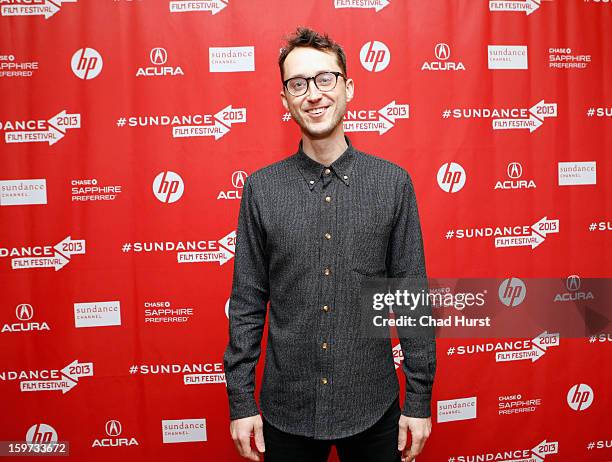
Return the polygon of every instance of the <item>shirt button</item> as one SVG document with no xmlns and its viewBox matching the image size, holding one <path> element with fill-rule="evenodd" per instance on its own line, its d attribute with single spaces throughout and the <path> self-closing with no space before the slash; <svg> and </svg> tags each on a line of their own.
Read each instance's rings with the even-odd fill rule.
<svg viewBox="0 0 612 462">
<path fill-rule="evenodd" d="M 348 180 L 348 176 L 346 175 L 345 175 L 342 177 L 346 180 Z"/>
<path fill-rule="evenodd" d="M 322 308 L 324 312 L 328 312 L 329 311 L 329 307 L 328 305 L 324 305 Z"/>
<path fill-rule="evenodd" d="M 310 180 L 309 182 L 311 185 L 315 183 L 315 181 L 314 180 Z"/>
<path fill-rule="evenodd" d="M 331 203 L 331 198 L 330 196 L 326 196 L 325 199 L 325 201 L 329 203 L 330 201 Z"/>
<path fill-rule="evenodd" d="M 331 234 L 329 233 L 325 233 L 325 238 L 329 240 L 330 238 L 331 240 Z"/>
<path fill-rule="evenodd" d="M 327 276 L 331 274 L 331 270 L 329 268 L 325 268 L 324 270 L 324 274 Z"/>
<path fill-rule="evenodd" d="M 324 377 L 322 379 L 321 377 L 321 382 L 324 386 L 325 385 L 328 383 L 328 379 Z"/>
<path fill-rule="evenodd" d="M 324 171 L 325 175 L 329 175 L 331 172 L 332 171 L 328 168 L 327 167 Z"/>
<path fill-rule="evenodd" d="M 327 342 L 323 342 L 321 346 L 322 348 L 322 349 L 326 350 L 328 346 Z"/>
</svg>

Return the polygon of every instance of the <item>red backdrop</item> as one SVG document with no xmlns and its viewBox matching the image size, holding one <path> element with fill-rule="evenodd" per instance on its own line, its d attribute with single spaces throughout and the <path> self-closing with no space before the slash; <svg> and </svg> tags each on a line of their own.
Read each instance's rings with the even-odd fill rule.
<svg viewBox="0 0 612 462">
<path fill-rule="evenodd" d="M 54 431 L 59 441 L 69 441 L 73 460 L 166 460 L 171 457 L 193 460 L 239 460 L 231 442 L 222 361 L 227 338 L 227 305 L 231 284 L 235 230 L 243 176 L 296 151 L 300 132 L 282 109 L 277 58 L 283 36 L 301 24 L 325 31 L 345 47 L 356 90 L 345 124 L 355 147 L 400 164 L 412 174 L 419 204 L 430 277 L 610 277 L 609 251 L 611 208 L 609 155 L 612 147 L 611 2 L 594 0 L 436 1 L 397 0 L 211 1 L 127 0 L 0 0 L 0 147 L 0 293 L 0 393 L 1 399 L 0 440 L 20 440 Z M 497 361 L 495 351 L 466 353 L 487 340 L 440 340 L 432 410 L 433 432 L 419 461 L 521 460 L 612 461 L 612 430 L 609 424 L 611 335 L 607 330 L 583 339 L 562 339 L 537 360 Z M 505 239 L 490 235 L 497 226 Z"/>
</svg>

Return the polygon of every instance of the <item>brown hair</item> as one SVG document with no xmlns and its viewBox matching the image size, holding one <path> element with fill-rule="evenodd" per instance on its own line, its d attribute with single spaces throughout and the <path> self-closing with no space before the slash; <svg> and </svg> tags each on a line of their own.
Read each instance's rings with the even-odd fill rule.
<svg viewBox="0 0 612 462">
<path fill-rule="evenodd" d="M 286 38 L 286 44 L 282 49 L 278 60 L 281 76 L 284 80 L 284 62 L 288 55 L 294 48 L 301 47 L 308 47 L 323 51 L 335 52 L 338 64 L 344 75 L 346 76 L 346 57 L 344 51 L 340 45 L 335 42 L 326 34 L 321 34 L 311 29 L 304 27 L 298 27 L 293 35 Z"/>
</svg>

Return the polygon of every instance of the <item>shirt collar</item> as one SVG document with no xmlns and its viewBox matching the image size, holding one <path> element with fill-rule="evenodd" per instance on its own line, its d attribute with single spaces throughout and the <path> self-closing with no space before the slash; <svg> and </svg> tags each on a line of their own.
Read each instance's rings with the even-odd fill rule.
<svg viewBox="0 0 612 462">
<path fill-rule="evenodd" d="M 319 181 L 323 175 L 326 168 L 328 168 L 348 187 L 351 177 L 351 172 L 355 159 L 356 152 L 347 136 L 345 135 L 347 146 L 346 150 L 328 167 L 310 158 L 302 149 L 302 141 L 300 141 L 296 155 L 297 165 L 303 177 L 312 191 L 317 181 Z"/>
</svg>

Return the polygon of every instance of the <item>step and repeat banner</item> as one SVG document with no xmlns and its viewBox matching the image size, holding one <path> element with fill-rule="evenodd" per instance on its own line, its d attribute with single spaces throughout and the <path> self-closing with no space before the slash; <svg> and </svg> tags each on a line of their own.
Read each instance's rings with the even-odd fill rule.
<svg viewBox="0 0 612 462">
<path fill-rule="evenodd" d="M 230 439 L 223 356 L 228 336 L 228 309 L 238 213 L 243 183 L 250 172 L 295 153 L 301 133 L 281 104 L 277 58 L 285 36 L 301 24 L 328 33 L 345 48 L 356 91 L 343 125 L 356 148 L 399 164 L 411 173 L 419 204 L 429 276 L 443 278 L 499 278 L 506 283 L 499 296 L 516 309 L 528 278 L 560 278 L 565 282 L 550 302 L 563 311 L 575 301 L 597 299 L 587 281 L 612 276 L 610 261 L 612 214 L 609 157 L 612 151 L 612 2 L 601 0 L 302 0 L 0 0 L 0 441 L 67 442 L 72 460 L 240 460 Z M 437 374 L 432 405 L 433 432 L 419 461 L 612 461 L 611 386 L 612 329 L 603 317 L 590 332 L 568 339 L 549 329 L 529 338 L 439 338 Z M 23 446 L 4 444 L 3 453 L 23 451 Z M 397 345 L 393 350 L 398 367 L 403 358 Z"/>
</svg>

